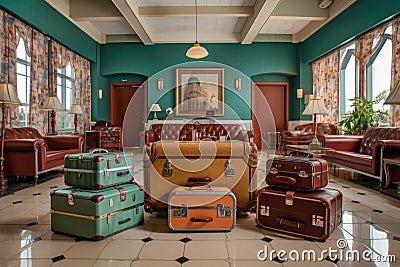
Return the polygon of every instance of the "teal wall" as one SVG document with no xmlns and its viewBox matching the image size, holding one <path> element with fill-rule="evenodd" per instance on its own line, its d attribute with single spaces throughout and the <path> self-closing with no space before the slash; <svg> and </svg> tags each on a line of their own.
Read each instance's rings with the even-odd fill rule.
<svg viewBox="0 0 400 267">
<path fill-rule="evenodd" d="M 230 44 L 202 44 L 209 52 L 209 56 L 203 61 L 191 60 L 185 56 L 186 51 L 192 44 L 161 44 L 148 46 L 138 43 L 119 43 L 101 45 L 101 75 L 106 76 L 119 75 L 123 73 L 141 75 L 149 77 L 148 84 L 148 107 L 153 103 L 159 103 L 163 111 L 159 113 L 160 117 L 165 114 L 165 107 L 175 107 L 175 68 L 210 68 L 215 67 L 224 68 L 224 84 L 225 88 L 224 101 L 232 109 L 225 109 L 225 115 L 222 119 L 251 119 L 251 78 L 255 77 L 260 81 L 291 81 L 291 77 L 297 75 L 296 45 L 289 43 L 255 43 L 250 45 Z M 238 91 L 234 89 L 234 79 L 239 76 L 242 80 L 242 90 Z M 157 81 L 161 76 L 164 80 L 165 89 L 161 92 L 157 90 Z"/>
</svg>

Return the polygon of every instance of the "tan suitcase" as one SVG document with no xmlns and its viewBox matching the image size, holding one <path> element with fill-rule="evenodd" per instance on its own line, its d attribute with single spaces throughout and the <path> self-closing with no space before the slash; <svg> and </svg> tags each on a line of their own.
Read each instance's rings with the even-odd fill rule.
<svg viewBox="0 0 400 267">
<path fill-rule="evenodd" d="M 258 159 L 257 149 L 256 144 L 239 141 L 227 141 L 223 142 L 203 141 L 161 141 L 146 145 L 147 157 L 144 162 L 145 209 L 147 212 L 167 210 L 168 196 L 171 191 L 178 186 L 191 186 L 199 184 L 209 184 L 213 186 L 229 187 L 236 196 L 238 210 L 247 211 L 255 205 L 256 196 L 255 192 L 259 183 L 256 176 L 256 170 Z"/>
<path fill-rule="evenodd" d="M 229 231 L 233 229 L 236 223 L 236 200 L 235 195 L 231 192 L 229 188 L 223 187 L 213 187 L 206 185 L 207 186 L 195 187 L 179 187 L 175 189 L 169 194 L 168 205 L 168 224 L 170 229 L 174 231 Z"/>
</svg>

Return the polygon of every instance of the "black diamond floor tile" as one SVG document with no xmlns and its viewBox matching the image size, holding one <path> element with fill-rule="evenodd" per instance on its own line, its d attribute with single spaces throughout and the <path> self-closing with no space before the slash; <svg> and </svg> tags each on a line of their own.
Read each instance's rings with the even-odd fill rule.
<svg viewBox="0 0 400 267">
<path fill-rule="evenodd" d="M 13 204 L 18 204 L 23 202 L 20 200 L 18 201 L 14 201 Z"/>
<path fill-rule="evenodd" d="M 381 210 L 373 209 L 373 212 L 379 213 L 383 213 L 383 211 Z"/>
<path fill-rule="evenodd" d="M 335 258 L 333 259 L 328 256 L 323 260 L 325 260 L 331 262 L 335 264 L 337 264 L 339 262 L 339 258 Z"/>
<path fill-rule="evenodd" d="M 361 202 L 359 201 L 353 200 L 350 202 L 359 204 Z"/>
<path fill-rule="evenodd" d="M 400 237 L 396 236 L 394 236 L 393 239 L 397 241 L 400 241 Z"/>
<path fill-rule="evenodd" d="M 181 264 L 182 264 L 190 260 L 191 259 L 189 259 L 185 257 L 181 257 L 175 260 L 176 261 Z"/>
<path fill-rule="evenodd" d="M 363 195 L 367 195 L 365 193 L 359 192 L 356 194 Z"/>
<path fill-rule="evenodd" d="M 280 263 L 282 263 L 287 262 L 285 260 L 277 257 L 273 258 L 273 261 Z"/>
<path fill-rule="evenodd" d="M 148 237 L 141 240 L 146 243 L 151 241 L 154 240 L 150 237 Z"/>
<path fill-rule="evenodd" d="M 34 193 L 33 196 L 41 195 L 41 193 Z"/>
<path fill-rule="evenodd" d="M 273 241 L 273 239 L 266 237 L 262 238 L 261 240 L 269 243 L 269 242 Z"/>
<path fill-rule="evenodd" d="M 36 225 L 39 223 L 37 222 L 32 222 L 27 224 L 25 224 L 29 227 L 30 226 Z"/>
<path fill-rule="evenodd" d="M 65 259 L 66 258 L 62 255 L 52 258 L 53 263 L 54 262 L 57 262 Z"/>
<path fill-rule="evenodd" d="M 180 241 L 184 243 L 187 243 L 193 240 L 191 239 L 186 237 L 179 240 Z"/>
</svg>

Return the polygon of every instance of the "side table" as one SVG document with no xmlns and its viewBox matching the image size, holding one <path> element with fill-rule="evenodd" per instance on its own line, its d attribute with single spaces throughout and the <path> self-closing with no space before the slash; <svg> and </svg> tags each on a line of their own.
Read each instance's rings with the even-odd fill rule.
<svg viewBox="0 0 400 267">
<path fill-rule="evenodd" d="M 384 187 L 382 188 L 387 188 L 389 185 L 391 180 L 390 175 L 389 166 L 392 165 L 396 166 L 400 166 L 400 158 L 383 158 L 383 166 L 385 174 L 385 176 Z"/>
</svg>

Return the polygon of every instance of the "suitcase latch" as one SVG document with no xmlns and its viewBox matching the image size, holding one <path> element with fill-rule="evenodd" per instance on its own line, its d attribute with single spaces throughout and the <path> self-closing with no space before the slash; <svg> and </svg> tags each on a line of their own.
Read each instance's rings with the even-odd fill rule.
<svg viewBox="0 0 400 267">
<path fill-rule="evenodd" d="M 81 190 L 73 190 L 72 192 L 68 194 L 68 204 L 72 206 L 76 203 L 74 203 L 75 197 L 75 193 L 79 192 Z"/>
<path fill-rule="evenodd" d="M 109 158 L 107 161 L 107 168 L 110 169 L 112 165 L 111 162 L 111 161 Z"/>
<path fill-rule="evenodd" d="M 232 211 L 233 207 L 227 207 L 222 204 L 218 204 L 217 207 L 217 217 L 219 218 L 228 217 L 232 217 Z"/>
<path fill-rule="evenodd" d="M 132 194 L 132 201 L 135 202 L 136 200 L 136 195 L 134 194 Z"/>
<path fill-rule="evenodd" d="M 324 227 L 324 217 L 322 216 L 316 215 L 312 215 L 312 225 L 315 226 L 320 227 Z"/>
<path fill-rule="evenodd" d="M 261 205 L 260 208 L 260 215 L 265 216 L 269 216 L 269 212 L 270 208 L 269 206 L 265 206 Z"/>
<path fill-rule="evenodd" d="M 273 166 L 270 170 L 270 173 L 273 174 L 278 174 L 278 169 L 274 167 Z"/>
<path fill-rule="evenodd" d="M 293 206 L 293 198 L 295 191 L 287 191 L 285 197 L 285 205 L 291 206 L 292 204 Z"/>
<path fill-rule="evenodd" d="M 307 171 L 300 171 L 299 173 L 299 177 L 303 178 L 307 178 L 308 176 L 306 172 Z"/>
<path fill-rule="evenodd" d="M 111 222 L 111 215 L 109 212 L 107 215 L 107 224 L 110 224 Z"/>
<path fill-rule="evenodd" d="M 116 154 L 115 156 L 115 160 L 116 164 L 120 164 L 121 160 L 120 154 Z"/>
<path fill-rule="evenodd" d="M 172 176 L 172 165 L 170 160 L 167 160 L 165 164 L 164 165 L 163 172 L 163 176 Z"/>
<path fill-rule="evenodd" d="M 83 160 L 83 155 L 81 155 L 83 154 L 79 155 L 78 159 L 78 163 L 81 164 Z"/>
<path fill-rule="evenodd" d="M 113 199 L 110 199 L 109 202 L 110 209 L 111 208 L 113 207 Z"/>
<path fill-rule="evenodd" d="M 227 160 L 226 163 L 225 176 L 230 177 L 230 176 L 234 176 L 234 170 L 231 166 L 231 164 L 230 160 Z"/>
<path fill-rule="evenodd" d="M 109 178 L 110 174 L 108 170 L 106 169 L 104 169 L 104 176 L 105 178 Z"/>
<path fill-rule="evenodd" d="M 117 188 L 117 189 L 120 193 L 120 201 L 123 202 L 126 200 L 126 191 L 122 188 Z"/>
<path fill-rule="evenodd" d="M 174 209 L 173 212 L 173 216 L 176 217 L 187 217 L 188 213 L 188 209 L 187 205 L 182 205 L 179 207 L 171 207 Z"/>
</svg>

